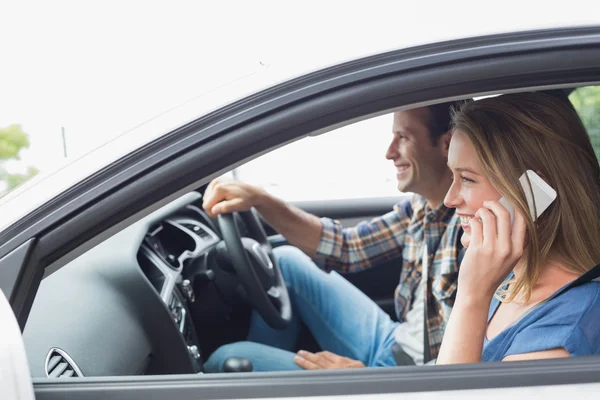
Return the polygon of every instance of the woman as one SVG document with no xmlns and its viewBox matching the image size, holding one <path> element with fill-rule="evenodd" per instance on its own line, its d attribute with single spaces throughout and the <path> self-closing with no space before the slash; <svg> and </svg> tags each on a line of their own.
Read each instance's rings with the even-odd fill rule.
<svg viewBox="0 0 600 400">
<path fill-rule="evenodd" d="M 457 293 L 451 316 L 446 328 L 437 364 L 523 360 L 600 354 L 600 282 L 593 281 L 573 288 L 557 297 L 551 297 L 600 262 L 600 168 L 587 134 L 577 115 L 565 102 L 541 93 L 522 93 L 489 98 L 467 104 L 454 115 L 454 131 L 449 150 L 449 163 L 454 180 L 444 202 L 449 207 L 454 207 L 461 220 L 464 231 L 461 241 L 467 250 L 460 268 Z M 557 192 L 557 197 L 535 222 L 531 218 L 519 177 L 527 170 L 533 170 Z M 513 225 L 508 211 L 498 201 L 502 196 L 514 206 L 515 213 Z"/>
</svg>

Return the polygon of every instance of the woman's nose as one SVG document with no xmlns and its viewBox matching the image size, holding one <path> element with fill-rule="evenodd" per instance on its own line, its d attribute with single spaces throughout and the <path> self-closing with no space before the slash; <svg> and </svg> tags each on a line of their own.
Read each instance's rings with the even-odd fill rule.
<svg viewBox="0 0 600 400">
<path fill-rule="evenodd" d="M 444 205 L 449 208 L 457 208 L 460 203 L 460 198 L 458 195 L 458 191 L 454 182 L 453 182 L 445 196 L 444 201 Z"/>
</svg>

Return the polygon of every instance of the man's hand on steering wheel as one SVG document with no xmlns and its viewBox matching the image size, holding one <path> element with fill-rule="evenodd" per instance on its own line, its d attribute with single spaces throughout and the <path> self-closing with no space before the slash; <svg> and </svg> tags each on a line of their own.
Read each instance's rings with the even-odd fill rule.
<svg viewBox="0 0 600 400">
<path fill-rule="evenodd" d="M 213 218 L 220 214 L 225 214 L 235 212 L 244 212 L 249 210 L 253 207 L 259 206 L 262 199 L 266 193 L 261 189 L 246 183 L 231 179 L 221 178 L 217 178 L 210 182 L 204 194 L 203 209 Z"/>
<path fill-rule="evenodd" d="M 301 367 L 308 370 L 331 369 L 365 368 L 365 366 L 361 361 L 350 359 L 352 358 L 343 357 L 327 351 L 316 353 L 300 350 L 294 358 L 294 362 Z"/>
</svg>

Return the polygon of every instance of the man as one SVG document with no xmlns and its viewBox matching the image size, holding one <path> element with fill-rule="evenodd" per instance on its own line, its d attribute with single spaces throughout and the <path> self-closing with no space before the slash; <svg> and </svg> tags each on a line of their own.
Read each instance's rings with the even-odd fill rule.
<svg viewBox="0 0 600 400">
<path fill-rule="evenodd" d="M 446 103 L 394 113 L 392 140 L 385 157 L 392 161 L 397 171 L 398 189 L 402 192 L 414 192 L 413 198 L 396 205 L 392 212 L 352 228 L 342 228 L 337 221 L 317 217 L 292 206 L 256 187 L 237 181 L 217 179 L 209 184 L 204 197 L 204 208 L 211 215 L 248 210 L 253 205 L 264 219 L 293 245 L 276 248 L 274 252 L 289 290 L 294 312 L 294 319 L 288 328 L 278 331 L 269 327 L 257 313 L 253 313 L 248 341 L 223 346 L 213 353 L 205 365 L 207 372 L 221 372 L 224 360 L 231 356 L 247 358 L 254 364 L 254 371 L 345 368 L 422 364 L 437 356 L 443 334 L 443 330 L 453 304 L 457 283 L 460 222 L 453 210 L 443 206 L 443 199 L 451 183 L 452 175 L 447 166 L 447 156 L 451 133 L 449 127 L 452 108 L 459 107 L 461 103 Z M 395 310 L 399 322 L 394 321 L 370 299 L 335 271 L 346 273 L 374 267 L 382 261 L 401 257 L 402 261 L 400 281 L 395 293 Z M 315 354 L 304 351 L 295 352 L 299 318 L 306 324 L 324 351 Z M 420 279 L 424 270 L 429 279 Z M 328 273 L 319 268 L 316 263 L 321 265 Z"/>
</svg>

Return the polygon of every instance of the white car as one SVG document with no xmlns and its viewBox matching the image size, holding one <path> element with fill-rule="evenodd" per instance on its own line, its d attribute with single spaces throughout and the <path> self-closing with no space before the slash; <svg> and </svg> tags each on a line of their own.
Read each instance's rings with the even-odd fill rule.
<svg viewBox="0 0 600 400">
<path fill-rule="evenodd" d="M 29 374 L 15 371 L 13 381 L 32 388 L 38 400 L 92 399 L 313 398 L 336 396 L 359 399 L 390 398 L 494 398 L 542 396 L 581 398 L 600 392 L 600 357 L 468 365 L 380 368 L 290 373 L 253 373 L 203 374 L 203 362 L 217 346 L 244 338 L 250 309 L 258 309 L 277 326 L 286 297 L 278 303 L 270 300 L 267 286 L 249 270 L 240 236 L 250 236 L 264 248 L 282 243 L 274 231 L 255 229 L 260 221 L 248 213 L 242 224 L 231 217 L 221 219 L 218 225 L 201 211 L 201 196 L 209 180 L 243 163 L 288 143 L 399 109 L 446 100 L 519 91 L 556 89 L 569 92 L 600 84 L 600 26 L 513 32 L 428 44 L 356 59 L 263 88 L 261 75 L 241 83 L 238 92 L 228 87 L 228 95 L 252 94 L 218 108 L 226 99 L 221 91 L 202 99 L 204 108 L 191 105 L 108 144 L 53 173 L 34 180 L 4 197 L 0 206 L 0 285 L 23 332 L 24 344 L 12 348 L 13 356 L 0 359 L 2 370 L 25 371 L 23 360 L 28 359 Z M 377 215 L 389 210 L 397 198 L 374 198 L 362 200 L 332 200 L 297 204 L 312 213 L 347 221 Z M 355 284 L 388 311 L 398 274 L 393 264 L 349 277 Z M 17 391 L 0 384 L 1 399 Z M 11 317 L 4 312 L 5 334 L 10 334 Z M 233 258 L 233 265 L 221 262 L 224 253 Z M 245 288 L 245 302 L 239 300 L 239 287 Z M 284 290 L 277 279 L 269 283 Z"/>
</svg>

